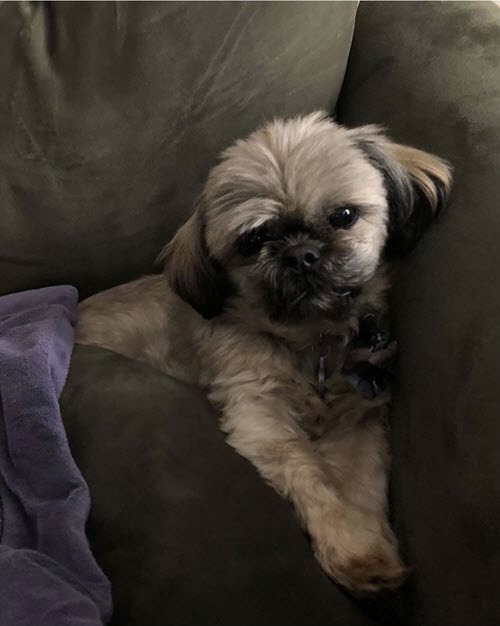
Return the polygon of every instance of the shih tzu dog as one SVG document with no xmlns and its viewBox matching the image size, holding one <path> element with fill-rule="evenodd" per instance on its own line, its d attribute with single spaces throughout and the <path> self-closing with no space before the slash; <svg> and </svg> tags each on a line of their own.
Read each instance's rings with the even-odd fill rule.
<svg viewBox="0 0 500 626">
<path fill-rule="evenodd" d="M 382 364 L 393 354 L 393 344 L 380 329 L 380 319 L 385 313 L 390 260 L 411 248 L 447 198 L 451 180 L 450 167 L 437 157 L 417 149 L 391 142 L 376 125 L 349 129 L 332 122 L 325 113 L 319 112 L 300 118 L 273 121 L 228 148 L 210 174 L 193 214 L 160 254 L 165 264 L 164 274 L 148 276 L 88 298 L 80 305 L 77 342 L 100 346 L 147 363 L 183 381 L 203 386 L 221 411 L 220 423 L 230 445 L 254 464 L 264 479 L 291 502 L 312 540 L 316 556 L 326 572 L 351 591 L 370 592 L 399 585 L 405 574 L 394 535 L 387 521 L 387 476 L 389 456 L 386 440 L 386 413 L 390 397 Z"/>
</svg>

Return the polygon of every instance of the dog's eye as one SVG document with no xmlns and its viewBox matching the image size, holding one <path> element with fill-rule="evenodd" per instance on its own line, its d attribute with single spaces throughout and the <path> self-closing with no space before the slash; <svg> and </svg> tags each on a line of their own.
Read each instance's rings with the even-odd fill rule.
<svg viewBox="0 0 500 626">
<path fill-rule="evenodd" d="M 329 220 L 330 224 L 333 228 L 339 228 L 344 229 L 348 228 L 354 224 L 358 217 L 358 212 L 355 206 L 346 205 L 336 210 L 334 214 L 330 216 Z"/>
<path fill-rule="evenodd" d="M 271 238 L 269 233 L 263 229 L 256 229 L 242 235 L 238 242 L 238 248 L 240 253 L 244 256 L 251 256 L 259 252 L 263 245 Z"/>
</svg>

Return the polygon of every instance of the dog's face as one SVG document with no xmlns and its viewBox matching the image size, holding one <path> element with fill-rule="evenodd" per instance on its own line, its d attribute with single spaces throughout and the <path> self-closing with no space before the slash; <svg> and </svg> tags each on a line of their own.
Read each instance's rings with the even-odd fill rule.
<svg viewBox="0 0 500 626">
<path fill-rule="evenodd" d="M 384 255 L 394 247 L 407 248 L 412 244 L 444 199 L 450 183 L 449 168 L 437 158 L 415 149 L 391 143 L 374 126 L 348 130 L 332 122 L 321 112 L 306 117 L 271 123 L 230 147 L 210 175 L 196 212 L 166 248 L 166 270 L 173 288 L 206 317 L 212 317 L 221 311 L 228 296 L 244 299 L 248 305 L 264 311 L 272 321 L 298 323 L 304 319 L 333 316 L 344 307 L 346 298 L 360 290 L 375 274 Z"/>
<path fill-rule="evenodd" d="M 261 302 L 272 320 L 297 322 L 303 317 L 329 314 L 339 305 L 343 295 L 365 283 L 376 272 L 387 235 L 388 209 L 383 177 L 349 137 L 348 132 L 328 121 L 315 117 L 298 121 L 276 122 L 230 148 L 222 161 L 212 172 L 205 191 L 205 219 L 207 248 L 223 264 L 238 292 Z"/>
</svg>

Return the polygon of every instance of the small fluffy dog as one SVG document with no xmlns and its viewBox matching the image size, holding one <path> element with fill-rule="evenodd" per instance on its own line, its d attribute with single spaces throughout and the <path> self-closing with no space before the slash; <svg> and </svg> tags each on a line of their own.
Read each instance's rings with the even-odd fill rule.
<svg viewBox="0 0 500 626">
<path fill-rule="evenodd" d="M 450 167 L 437 157 L 414 148 L 393 143 L 375 126 L 347 129 L 331 121 L 325 113 L 319 112 L 299 118 L 273 121 L 227 149 L 211 173 L 193 214 L 161 253 L 165 274 L 148 276 L 88 298 L 80 306 L 77 342 L 100 346 L 147 363 L 176 378 L 205 387 L 211 400 L 221 409 L 220 423 L 230 445 L 254 464 L 265 480 L 291 502 L 312 539 L 315 553 L 324 570 L 344 586 L 354 591 L 371 592 L 401 584 L 405 573 L 387 517 L 387 477 L 389 457 L 385 434 L 388 391 L 368 399 L 347 381 L 342 370 L 362 319 L 369 314 L 378 318 L 384 313 L 390 259 L 410 249 L 447 197 L 451 181 Z"/>
</svg>

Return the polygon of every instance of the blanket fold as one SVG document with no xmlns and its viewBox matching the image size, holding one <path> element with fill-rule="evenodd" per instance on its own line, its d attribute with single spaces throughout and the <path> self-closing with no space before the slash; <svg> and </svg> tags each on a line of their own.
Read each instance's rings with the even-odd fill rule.
<svg viewBox="0 0 500 626">
<path fill-rule="evenodd" d="M 76 319 L 77 291 L 71 286 L 57 286 L 0 297 L 0 626 L 98 626 L 108 622 L 111 615 L 111 595 L 109 582 L 93 558 L 85 533 L 90 504 L 88 488 L 71 456 L 59 409 L 58 399 L 66 380 L 74 339 L 74 326 Z"/>
</svg>

